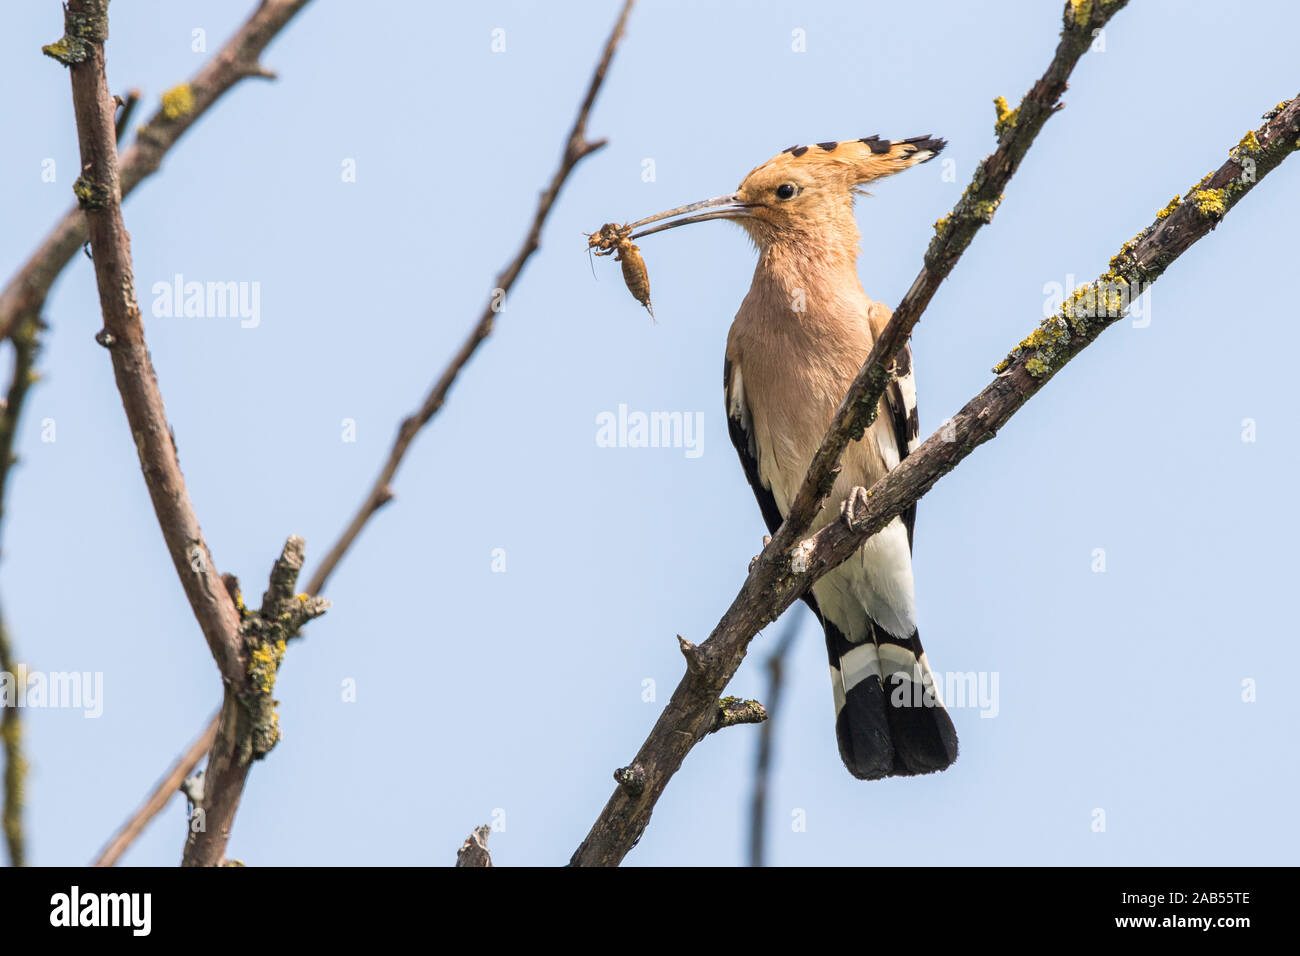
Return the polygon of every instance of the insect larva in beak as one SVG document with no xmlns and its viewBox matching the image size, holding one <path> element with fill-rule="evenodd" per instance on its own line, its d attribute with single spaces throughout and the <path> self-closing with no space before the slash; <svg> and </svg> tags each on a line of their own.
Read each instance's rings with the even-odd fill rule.
<svg viewBox="0 0 1300 956">
<path fill-rule="evenodd" d="M 637 246 L 625 238 L 617 247 L 618 253 L 615 260 L 621 263 L 625 284 L 635 299 L 643 305 L 653 318 L 654 316 L 650 298 L 650 287 L 647 268 Z"/>
<path fill-rule="evenodd" d="M 587 234 L 589 249 L 594 250 L 597 256 L 616 254 L 615 258 L 621 265 L 625 284 L 631 293 L 647 310 L 653 318 L 654 314 L 650 299 L 650 292 L 647 268 L 638 248 L 630 239 L 631 230 L 630 226 L 607 222 L 595 233 Z"/>
</svg>

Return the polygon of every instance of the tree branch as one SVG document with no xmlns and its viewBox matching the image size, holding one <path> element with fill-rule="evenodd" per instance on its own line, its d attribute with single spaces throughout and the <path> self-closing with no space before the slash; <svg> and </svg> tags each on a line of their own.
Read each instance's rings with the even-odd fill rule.
<svg viewBox="0 0 1300 956">
<path fill-rule="evenodd" d="M 888 369 L 909 338 L 937 290 L 983 225 L 991 221 L 1009 181 L 1046 121 L 1065 104 L 1059 102 L 1074 67 L 1093 42 L 1093 31 L 1102 28 L 1129 0 L 1111 0 L 1084 4 L 1071 0 L 1065 4 L 1061 37 L 1051 63 L 1014 112 L 1005 111 L 1005 101 L 998 98 L 997 149 L 980 163 L 962 196 L 950 214 L 937 222 L 920 271 L 876 342 L 841 404 L 780 529 L 773 536 L 773 554 L 784 551 L 805 534 L 820 511 L 837 478 L 840 460 L 849 442 L 860 439 L 876 417 L 882 395 L 892 378 Z"/>
<path fill-rule="evenodd" d="M 183 866 L 219 866 L 225 862 L 224 853 L 251 763 L 266 756 L 281 737 L 273 690 L 287 644 L 306 622 L 324 613 L 330 604 L 326 599 L 293 592 L 304 561 L 304 541 L 299 536 L 290 536 L 271 571 L 268 588 L 257 613 L 246 608 L 233 577 L 228 584 L 240 612 L 240 642 L 249 650 L 246 688 L 227 681 L 222 706 L 204 774 L 202 796 L 193 798 L 194 809 L 182 861 Z"/>
<path fill-rule="evenodd" d="M 527 261 L 539 247 L 543 226 L 562 188 L 579 161 L 605 145 L 605 140 L 588 141 L 587 136 L 588 118 L 624 31 L 635 0 L 626 0 L 608 38 L 566 141 L 560 164 L 540 198 L 530 228 L 520 249 L 498 276 L 480 318 L 459 350 L 430 390 L 419 408 L 402 421 L 386 461 L 368 493 L 351 521 L 316 569 L 306 588 L 309 593 L 318 595 L 371 517 L 393 498 L 391 483 L 415 437 L 442 407 L 454 382 L 482 343 L 493 331 L 496 315 Z"/>
<path fill-rule="evenodd" d="M 658 798 L 686 755 L 708 731 L 713 703 L 740 666 L 750 640 L 766 622 L 774 619 L 826 572 L 848 558 L 868 538 L 914 502 L 980 444 L 989 439 L 1060 368 L 1126 312 L 1129 299 L 1118 298 L 1146 288 L 1187 248 L 1209 232 L 1252 187 L 1295 149 L 1300 138 L 1300 98 L 1267 113 L 1267 124 L 1243 138 L 1227 163 L 1192 188 L 1191 201 L 1161 212 L 1153 224 L 1124 246 L 1092 289 L 1107 306 L 1103 315 L 1088 314 L 1086 292 L 1066 302 L 1061 311 L 1022 342 L 999 368 L 996 380 L 964 407 L 942 431 L 932 436 L 864 494 L 853 496 L 846 521 L 834 522 L 787 553 L 766 549 L 709 639 L 697 649 L 701 667 L 689 669 L 634 760 L 645 781 L 641 794 L 634 797 L 621 788 L 614 793 L 570 863 L 574 865 L 617 865 L 640 837 Z"/>
<path fill-rule="evenodd" d="M 220 715 L 219 711 L 204 731 L 168 771 L 138 810 L 109 841 L 93 864 L 98 867 L 110 867 L 116 864 L 126 850 L 139 836 L 148 824 L 180 790 L 182 784 L 210 749 L 215 739 Z"/>
<path fill-rule="evenodd" d="M 487 842 L 490 832 L 490 827 L 485 825 L 476 828 L 465 841 L 457 853 L 456 867 L 492 867 L 493 865 L 487 846 Z"/>
<path fill-rule="evenodd" d="M 71 0 L 66 9 L 67 35 L 81 34 L 83 57 L 69 66 L 83 171 L 74 188 L 87 223 L 104 323 L 96 338 L 110 353 L 117 385 L 159 523 L 177 573 L 212 654 L 224 678 L 238 686 L 246 684 L 244 652 L 238 639 L 239 615 L 217 572 L 187 492 L 144 336 L 144 329 L 134 287 L 129 238 L 122 217 L 114 119 L 115 104 L 107 85 L 103 48 L 107 33 L 107 0 Z"/>
<path fill-rule="evenodd" d="M 768 688 L 766 694 L 770 716 L 760 729 L 755 761 L 754 786 L 751 801 L 749 855 L 749 866 L 762 868 L 765 864 L 765 844 L 768 788 L 771 771 L 771 760 L 774 747 L 775 727 L 774 718 L 779 717 L 787 658 L 803 622 L 802 615 L 794 614 L 790 619 L 766 663 L 768 675 Z"/>
<path fill-rule="evenodd" d="M 3 525 L 10 472 L 17 459 L 14 450 L 17 428 L 29 389 L 36 379 L 34 368 L 39 349 L 40 321 L 38 317 L 28 317 L 15 332 L 12 341 L 14 352 L 13 370 L 9 388 L 0 406 L 0 531 Z M 9 860 L 12 867 L 25 864 L 25 843 L 22 817 L 24 784 L 27 768 L 22 748 L 22 720 L 18 707 L 7 708 L 0 700 L 0 739 L 5 757 L 3 788 L 3 807 L 0 814 Z M 3 617 L 0 613 L 0 673 L 16 674 L 17 661 Z"/>
<path fill-rule="evenodd" d="M 116 116 L 115 125 L 115 135 L 120 147 L 121 141 L 126 134 L 132 117 L 142 95 L 139 89 L 131 88 L 125 98 L 119 97 L 115 98 L 119 106 L 119 110 Z"/>
<path fill-rule="evenodd" d="M 162 159 L 188 129 L 230 89 L 245 77 L 266 75 L 257 62 L 264 49 L 309 0 L 262 0 L 257 10 L 189 82 L 174 87 L 122 157 L 120 167 L 121 196 L 126 196 L 160 167 Z M 10 336 L 22 318 L 39 316 L 54 281 L 88 239 L 82 211 L 76 207 L 69 210 L 0 293 L 0 339 Z"/>
<path fill-rule="evenodd" d="M 25 781 L 28 766 L 22 751 L 22 723 L 18 706 L 8 707 L 0 699 L 0 745 L 3 749 L 5 762 L 3 780 L 3 806 L 0 816 L 9 863 L 13 867 L 25 866 L 26 848 L 23 825 L 23 816 Z M 0 614 L 0 672 L 14 674 L 18 672 L 17 663 L 9 638 L 3 614 Z"/>
<path fill-rule="evenodd" d="M 199 824 L 190 828 L 183 862 L 190 865 L 220 864 L 251 761 L 267 754 L 280 734 L 271 695 L 286 642 L 305 621 L 324 612 L 326 601 L 291 595 L 303 558 L 303 540 L 291 536 L 271 575 L 271 583 L 258 614 L 248 612 L 219 577 L 187 491 L 148 350 L 134 286 L 129 237 L 123 221 L 114 117 L 116 108 L 106 80 L 104 44 L 108 34 L 107 0 L 71 0 L 65 9 L 65 36 L 52 46 L 69 68 L 83 172 L 73 189 L 86 218 L 104 324 L 95 339 L 110 352 L 116 382 L 155 512 L 172 561 L 225 685 L 222 717 L 206 775 L 206 795 Z"/>
</svg>

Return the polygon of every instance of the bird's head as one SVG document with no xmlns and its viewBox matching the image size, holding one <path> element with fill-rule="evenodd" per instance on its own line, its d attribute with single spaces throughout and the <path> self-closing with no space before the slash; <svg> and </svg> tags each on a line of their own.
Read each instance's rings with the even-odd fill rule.
<svg viewBox="0 0 1300 956">
<path fill-rule="evenodd" d="M 677 226 L 716 219 L 728 219 L 741 223 L 761 250 L 783 242 L 847 242 L 856 247 L 857 233 L 852 214 L 853 200 L 866 184 L 933 158 L 946 145 L 944 140 L 925 136 L 892 142 L 874 136 L 850 141 L 830 142 L 789 148 L 748 173 L 735 193 L 670 210 L 631 224 L 634 239 Z"/>
</svg>

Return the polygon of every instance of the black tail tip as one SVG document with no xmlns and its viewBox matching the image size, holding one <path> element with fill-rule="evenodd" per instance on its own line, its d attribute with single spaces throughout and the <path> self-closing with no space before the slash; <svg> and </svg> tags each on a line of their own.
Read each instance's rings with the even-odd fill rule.
<svg viewBox="0 0 1300 956">
<path fill-rule="evenodd" d="M 947 141 L 941 138 L 933 137 L 926 135 L 904 139 L 903 143 L 913 146 L 916 151 L 929 151 L 932 155 L 921 161 L 927 161 L 942 151 L 947 146 Z"/>
<path fill-rule="evenodd" d="M 836 718 L 837 738 L 842 759 L 849 772 L 857 779 L 874 780 L 892 776 L 914 776 L 944 771 L 956 761 L 958 754 L 958 738 L 950 716 L 938 701 L 915 703 L 903 677 L 890 678 L 887 691 L 877 676 L 871 676 L 850 690 Z"/>
</svg>

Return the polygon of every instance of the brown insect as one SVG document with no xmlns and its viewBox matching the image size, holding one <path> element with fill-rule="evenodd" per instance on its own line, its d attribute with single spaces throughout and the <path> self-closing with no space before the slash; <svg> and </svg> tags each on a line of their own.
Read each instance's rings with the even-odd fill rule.
<svg viewBox="0 0 1300 956">
<path fill-rule="evenodd" d="M 626 287 L 636 300 L 644 306 L 653 318 L 654 314 L 650 298 L 650 288 L 647 268 L 638 248 L 631 240 L 631 227 L 607 222 L 596 232 L 588 235 L 590 249 L 594 250 L 597 257 L 615 254 L 615 261 L 620 262 Z"/>
</svg>

